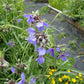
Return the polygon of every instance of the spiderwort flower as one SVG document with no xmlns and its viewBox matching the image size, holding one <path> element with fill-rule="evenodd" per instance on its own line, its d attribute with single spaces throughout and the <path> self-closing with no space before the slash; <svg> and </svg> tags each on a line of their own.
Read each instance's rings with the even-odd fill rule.
<svg viewBox="0 0 84 84">
<path fill-rule="evenodd" d="M 18 22 L 19 24 L 21 20 L 24 20 L 22 19 L 18 19 Z"/>
<path fill-rule="evenodd" d="M 14 73 L 15 73 L 15 68 L 13 67 L 11 67 L 11 72 Z"/>
<path fill-rule="evenodd" d="M 56 48 L 57 52 L 60 52 L 60 48 Z"/>
<path fill-rule="evenodd" d="M 55 55 L 54 50 L 55 52 L 55 48 L 51 48 L 47 50 L 47 53 L 51 53 L 49 54 L 54 57 Z"/>
<path fill-rule="evenodd" d="M 36 81 L 35 77 L 31 78 L 31 84 L 35 83 Z"/>
<path fill-rule="evenodd" d="M 10 42 L 9 40 L 8 45 L 12 45 L 10 46 L 13 47 L 13 42 Z"/>
<path fill-rule="evenodd" d="M 55 48 L 51 48 L 47 50 L 47 53 L 51 53 L 49 54 L 54 57 L 55 55 Z M 60 52 L 60 48 L 56 48 L 57 52 Z"/>
<path fill-rule="evenodd" d="M 48 29 L 49 25 L 47 23 L 43 22 L 39 22 L 38 24 L 37 22 L 37 27 L 38 31 L 43 31 L 44 30 L 44 26 L 46 26 Z"/>
<path fill-rule="evenodd" d="M 35 22 L 34 21 L 33 15 L 28 15 L 24 14 L 24 17 L 29 19 L 27 21 L 30 25 L 31 22 Z"/>
<path fill-rule="evenodd" d="M 31 35 L 29 35 L 29 39 L 26 38 L 25 40 L 28 40 L 26 41 L 32 44 L 34 44 L 35 48 L 37 48 L 37 45 L 35 36 Z"/>
<path fill-rule="evenodd" d="M 30 35 L 34 35 L 35 34 L 35 30 L 32 28 L 30 27 L 26 30 L 28 31 Z"/>
<path fill-rule="evenodd" d="M 38 61 L 39 64 L 43 64 L 45 61 L 44 57 L 42 56 L 45 55 L 46 51 L 42 46 L 41 48 L 37 49 L 38 51 L 39 57 L 34 61 Z"/>
<path fill-rule="evenodd" d="M 34 22 L 34 19 L 32 15 L 29 15 L 29 19 L 26 21 L 30 24 L 32 22 Z"/>
<path fill-rule="evenodd" d="M 24 71 L 21 75 L 21 80 L 17 83 L 20 84 L 24 84 L 25 80 L 25 76 Z"/>
<path fill-rule="evenodd" d="M 35 44 L 36 43 L 36 39 L 35 36 L 31 35 L 29 35 L 29 37 L 28 42 L 32 44 Z"/>
<path fill-rule="evenodd" d="M 43 31 L 44 29 L 44 27 L 43 22 L 41 22 L 37 23 L 38 32 L 39 31 Z"/>
<path fill-rule="evenodd" d="M 65 61 L 67 60 L 67 57 L 65 57 L 70 55 L 68 54 L 63 54 L 58 57 L 56 58 L 59 59 L 61 58 L 64 62 Z"/>
<path fill-rule="evenodd" d="M 43 56 L 39 56 L 35 61 L 38 61 L 39 64 L 43 64 L 45 61 L 44 57 Z"/>
<path fill-rule="evenodd" d="M 42 47 L 38 49 L 38 53 L 40 57 L 41 56 L 45 55 L 46 51 L 43 47 Z"/>
</svg>

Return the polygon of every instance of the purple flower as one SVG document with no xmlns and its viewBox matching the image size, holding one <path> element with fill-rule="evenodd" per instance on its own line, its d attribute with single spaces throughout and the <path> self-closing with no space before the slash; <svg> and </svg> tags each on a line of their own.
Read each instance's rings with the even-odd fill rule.
<svg viewBox="0 0 84 84">
<path fill-rule="evenodd" d="M 27 18 L 30 16 L 26 14 L 25 15 L 24 13 L 24 17 Z"/>
<path fill-rule="evenodd" d="M 47 23 L 43 22 L 41 22 L 37 23 L 38 32 L 39 31 L 43 31 L 44 29 L 44 27 L 45 25 L 48 29 L 49 25 Z"/>
<path fill-rule="evenodd" d="M 49 28 L 49 24 L 48 24 L 44 22 L 42 23 L 48 28 Z"/>
<path fill-rule="evenodd" d="M 42 46 L 39 50 L 38 48 L 38 52 L 39 56 L 41 56 L 45 55 L 46 51 Z"/>
<path fill-rule="evenodd" d="M 32 15 L 27 16 L 29 17 L 27 21 L 30 25 L 31 22 L 34 22 L 34 19 Z"/>
<path fill-rule="evenodd" d="M 8 44 L 9 46 L 10 44 L 12 48 L 13 47 L 13 43 L 9 41 Z"/>
<path fill-rule="evenodd" d="M 47 50 L 47 53 L 50 53 L 51 56 L 55 56 L 55 52 L 54 54 L 55 48 L 51 48 Z"/>
<path fill-rule="evenodd" d="M 36 39 L 35 36 L 29 35 L 29 37 L 28 42 L 32 44 L 35 44 L 36 43 Z"/>
<path fill-rule="evenodd" d="M 21 80 L 17 83 L 20 84 L 24 84 L 25 80 L 25 76 L 24 71 L 21 75 Z"/>
<path fill-rule="evenodd" d="M 23 80 L 21 80 L 17 83 L 20 84 L 24 84 L 25 81 Z"/>
<path fill-rule="evenodd" d="M 39 56 L 35 61 L 38 61 L 39 64 L 43 64 L 45 61 L 44 57 L 43 56 Z"/>
<path fill-rule="evenodd" d="M 26 30 L 28 31 L 30 35 L 34 35 L 35 34 L 35 30 L 32 28 L 30 27 Z"/>
<path fill-rule="evenodd" d="M 24 20 L 22 19 L 18 19 L 18 22 L 19 24 L 21 20 Z"/>
<path fill-rule="evenodd" d="M 60 48 L 56 48 L 57 52 L 60 52 Z"/>
<path fill-rule="evenodd" d="M 35 77 L 33 78 L 31 78 L 31 84 L 35 83 L 36 81 Z"/>
<path fill-rule="evenodd" d="M 67 59 L 67 57 L 65 57 L 70 55 L 68 54 L 63 54 L 58 57 L 56 58 L 58 59 L 62 58 L 63 61 L 66 61 Z"/>
<path fill-rule="evenodd" d="M 15 68 L 13 67 L 11 67 L 11 72 L 14 73 L 15 73 Z"/>
<path fill-rule="evenodd" d="M 24 80 L 25 80 L 25 76 L 24 71 L 21 75 L 21 79 Z"/>
<path fill-rule="evenodd" d="M 44 27 L 43 22 L 41 22 L 37 23 L 38 32 L 39 31 L 43 31 L 44 29 Z"/>
<path fill-rule="evenodd" d="M 31 35 L 29 35 L 29 39 L 26 38 L 25 40 L 28 40 L 26 41 L 32 44 L 34 44 L 35 48 L 37 48 L 37 45 L 35 36 Z"/>
<path fill-rule="evenodd" d="M 24 17 L 29 19 L 27 21 L 30 25 L 31 22 L 35 22 L 34 21 L 33 15 L 30 15 L 24 14 Z"/>
</svg>

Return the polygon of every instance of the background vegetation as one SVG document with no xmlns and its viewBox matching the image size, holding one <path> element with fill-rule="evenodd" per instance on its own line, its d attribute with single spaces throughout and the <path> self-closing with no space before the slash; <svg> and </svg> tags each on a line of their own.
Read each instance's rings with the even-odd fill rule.
<svg viewBox="0 0 84 84">
<path fill-rule="evenodd" d="M 68 15 L 73 17 L 73 19 L 74 17 L 76 21 L 78 21 L 84 28 L 84 0 L 49 0 L 49 4 L 53 7 L 62 11 Z"/>
</svg>

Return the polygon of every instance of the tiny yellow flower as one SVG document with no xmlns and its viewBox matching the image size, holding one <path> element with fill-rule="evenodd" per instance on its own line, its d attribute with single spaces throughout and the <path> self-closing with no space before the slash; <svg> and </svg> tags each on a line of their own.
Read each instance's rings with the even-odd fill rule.
<svg viewBox="0 0 84 84">
<path fill-rule="evenodd" d="M 67 78 L 69 76 L 64 75 L 64 78 Z"/>
<path fill-rule="evenodd" d="M 73 78 L 72 81 L 74 84 L 76 81 L 76 79 Z"/>
<path fill-rule="evenodd" d="M 57 71 L 57 69 L 54 70 Z"/>
<path fill-rule="evenodd" d="M 79 79 L 82 80 L 82 78 Z"/>
<path fill-rule="evenodd" d="M 56 70 L 52 69 L 50 70 L 53 72 Z"/>
<path fill-rule="evenodd" d="M 68 82 L 67 82 L 64 84 L 68 84 Z"/>
<path fill-rule="evenodd" d="M 59 78 L 58 81 L 61 82 L 62 82 L 62 78 Z"/>
<path fill-rule="evenodd" d="M 79 78 L 77 75 L 76 78 Z"/>
<path fill-rule="evenodd" d="M 47 75 L 48 79 L 50 79 L 50 75 Z"/>
<path fill-rule="evenodd" d="M 57 69 L 50 69 L 48 70 L 52 72 L 57 71 Z"/>
<path fill-rule="evenodd" d="M 67 72 L 72 72 L 69 70 L 67 70 Z"/>
<path fill-rule="evenodd" d="M 79 72 L 79 76 L 81 77 L 82 76 Z"/>
<path fill-rule="evenodd" d="M 51 75 L 46 76 L 49 78 L 50 76 Z"/>
<path fill-rule="evenodd" d="M 52 72 L 49 72 L 50 75 L 52 75 Z"/>
<path fill-rule="evenodd" d="M 63 78 L 71 78 L 69 76 L 65 75 L 63 76 L 61 77 Z"/>
<path fill-rule="evenodd" d="M 55 79 L 53 77 L 51 82 L 53 83 L 51 84 L 55 84 Z"/>
</svg>

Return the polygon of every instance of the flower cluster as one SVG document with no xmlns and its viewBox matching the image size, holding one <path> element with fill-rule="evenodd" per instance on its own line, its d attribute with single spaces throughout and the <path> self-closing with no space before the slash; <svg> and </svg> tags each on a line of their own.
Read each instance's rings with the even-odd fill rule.
<svg viewBox="0 0 84 84">
<path fill-rule="evenodd" d="M 52 76 L 53 72 L 57 71 L 57 69 L 49 69 L 49 71 L 47 71 L 49 75 L 47 76 L 50 81 L 51 79 L 51 84 L 55 84 L 55 78 L 53 76 L 52 78 L 49 76 Z"/>
<path fill-rule="evenodd" d="M 52 76 L 55 71 L 57 72 L 57 69 L 50 69 L 46 72 L 48 72 L 48 76 L 47 76 L 50 81 L 51 79 L 51 84 L 54 84 L 59 82 L 60 83 L 64 82 L 62 83 L 67 84 L 74 83 L 75 84 L 80 82 L 81 80 L 81 84 L 82 84 L 83 77 L 80 73 L 76 76 L 69 75 L 63 74 L 65 75 L 59 76 L 58 80 L 56 77 L 57 81 L 55 81 L 55 77 Z M 68 70 L 66 71 L 70 73 L 72 71 Z"/>
<path fill-rule="evenodd" d="M 47 33 L 46 35 L 47 31 L 46 33 L 44 32 L 45 28 L 49 28 L 49 24 L 45 22 L 42 20 L 41 19 L 39 16 L 40 15 L 35 15 L 29 14 L 31 15 L 24 14 L 24 17 L 27 18 L 28 18 L 27 21 L 30 25 L 31 27 L 30 26 L 27 30 L 29 34 L 29 37 L 24 40 L 28 40 L 26 41 L 32 44 L 34 44 L 35 47 L 39 56 L 35 61 L 38 61 L 39 64 L 43 64 L 45 61 L 44 56 L 46 55 L 44 54 L 50 53 L 50 55 L 54 57 L 55 55 L 55 49 L 58 51 L 56 52 L 60 52 L 60 48 L 50 48 L 47 50 L 47 48 L 46 50 L 47 46 L 51 45 L 49 43 Z M 66 56 L 68 56 L 68 54 L 64 54 L 57 57 L 57 59 L 63 58 L 61 59 L 64 61 L 68 60 L 67 59 Z M 18 23 L 19 22 L 23 19 L 18 19 Z M 34 24 L 34 26 L 31 25 Z"/>
<path fill-rule="evenodd" d="M 36 29 L 32 28 L 33 27 L 29 27 L 27 30 L 29 34 L 29 39 L 26 38 L 25 40 L 26 40 L 30 43 L 35 45 L 33 46 L 35 46 L 39 56 L 35 61 L 38 61 L 39 64 L 43 64 L 45 62 L 44 55 L 46 54 L 46 50 L 45 47 L 49 45 L 47 36 L 46 35 L 43 31 L 44 31 L 45 27 L 49 28 L 49 25 L 46 23 L 40 20 L 40 18 L 36 15 L 37 16 L 29 15 L 24 15 L 25 18 L 28 18 L 27 22 L 30 24 L 33 24 L 31 23 L 35 24 L 33 23 L 37 24 L 36 25 Z M 37 32 L 36 30 L 37 30 L 39 31 Z M 36 23 L 35 23 L 35 22 L 38 22 Z M 38 49 L 38 47 L 39 47 L 39 48 Z"/>
</svg>

